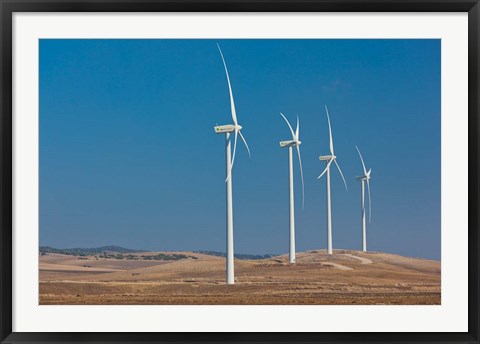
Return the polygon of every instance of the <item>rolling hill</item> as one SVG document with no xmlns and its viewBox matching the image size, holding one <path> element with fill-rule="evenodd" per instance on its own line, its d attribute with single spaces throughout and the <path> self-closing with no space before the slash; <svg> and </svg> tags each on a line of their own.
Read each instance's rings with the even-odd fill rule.
<svg viewBox="0 0 480 344">
<path fill-rule="evenodd" d="M 325 250 L 316 250 L 297 254 L 297 264 L 288 264 L 288 255 L 284 255 L 252 260 L 235 260 L 236 285 L 225 286 L 225 258 L 219 256 L 193 252 L 130 252 L 132 256 L 176 255 L 185 257 L 177 260 L 157 260 L 101 258 L 94 255 L 77 257 L 63 254 L 51 253 L 40 257 L 40 304 L 441 304 L 440 286 L 441 266 L 439 261 L 406 257 L 384 253 L 335 250 L 333 255 L 326 254 Z"/>
</svg>

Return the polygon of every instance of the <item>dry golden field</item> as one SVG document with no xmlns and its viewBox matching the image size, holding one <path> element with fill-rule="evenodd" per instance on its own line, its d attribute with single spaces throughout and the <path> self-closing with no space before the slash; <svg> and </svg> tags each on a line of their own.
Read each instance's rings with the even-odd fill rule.
<svg viewBox="0 0 480 344">
<path fill-rule="evenodd" d="M 39 303 L 43 305 L 60 304 L 177 304 L 386 304 L 441 304 L 440 261 L 411 258 L 383 253 L 335 250 L 333 255 L 327 255 L 324 249 L 297 254 L 297 264 L 289 265 L 287 255 L 259 260 L 235 260 L 236 285 L 225 286 L 225 258 L 189 252 L 174 252 L 190 256 L 190 258 L 175 261 L 121 260 L 108 258 L 78 257 L 59 254 L 48 254 L 39 258 L 40 280 L 39 284 L 40 296 Z M 160 252 L 133 253 L 133 255 L 156 254 Z"/>
</svg>

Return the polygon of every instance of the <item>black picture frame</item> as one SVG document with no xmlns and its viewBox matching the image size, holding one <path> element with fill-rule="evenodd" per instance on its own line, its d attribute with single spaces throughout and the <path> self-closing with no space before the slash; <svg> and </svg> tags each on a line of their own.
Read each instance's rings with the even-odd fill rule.
<svg viewBox="0 0 480 344">
<path fill-rule="evenodd" d="M 478 167 L 479 141 L 480 128 L 478 118 L 480 114 L 479 103 L 479 37 L 480 27 L 479 22 L 480 6 L 478 0 L 300 0 L 142 0 L 29 0 L 0 0 L 1 35 L 0 46 L 0 77 L 1 81 L 0 98 L 1 109 L 0 132 L 1 139 L 0 160 L 0 215 L 1 219 L 0 240 L 0 343 L 68 343 L 72 342 L 109 343 L 159 343 L 182 342 L 256 342 L 260 343 L 283 342 L 324 342 L 347 343 L 361 342 L 432 343 L 447 342 L 454 343 L 479 343 L 479 278 L 480 243 L 479 238 L 479 184 L 480 176 Z M 12 15 L 16 12 L 186 12 L 194 12 L 468 12 L 468 107 L 469 191 L 468 208 L 469 212 L 468 247 L 468 332 L 462 333 L 309 333 L 104 333 L 32 333 L 12 332 L 12 152 Z"/>
</svg>

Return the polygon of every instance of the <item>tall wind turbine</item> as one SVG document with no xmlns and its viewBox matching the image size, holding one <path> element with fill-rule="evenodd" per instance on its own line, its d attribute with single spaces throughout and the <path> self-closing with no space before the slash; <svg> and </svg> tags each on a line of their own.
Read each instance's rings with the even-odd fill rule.
<svg viewBox="0 0 480 344">
<path fill-rule="evenodd" d="M 367 252 L 366 233 L 366 223 L 365 202 L 364 198 L 365 194 L 365 182 L 366 180 L 368 190 L 369 212 L 369 223 L 371 219 L 371 206 L 370 187 L 369 182 L 371 173 L 371 169 L 367 172 L 359 147 L 355 146 L 357 150 L 360 157 L 363 169 L 363 175 L 355 178 L 359 181 L 361 181 L 361 195 L 362 217 L 362 242 L 363 252 Z"/>
<path fill-rule="evenodd" d="M 238 124 L 232 90 L 228 72 L 224 57 L 219 45 L 217 44 L 224 66 L 229 90 L 232 121 L 233 119 L 233 124 L 215 126 L 214 129 L 217 134 L 225 134 L 226 142 L 226 179 L 227 209 L 226 258 L 226 281 L 227 285 L 234 284 L 234 256 L 233 233 L 233 216 L 232 193 L 232 170 L 235 157 L 237 140 L 238 134 L 244 142 L 250 157 L 250 151 L 247 143 L 241 132 L 242 126 Z M 231 133 L 234 132 L 234 139 L 233 158 L 231 155 Z"/>
<path fill-rule="evenodd" d="M 285 116 L 281 112 L 280 114 L 285 120 L 291 132 L 292 136 L 292 140 L 284 141 L 280 141 L 281 148 L 288 147 L 289 157 L 289 189 L 290 211 L 290 230 L 289 253 L 289 263 L 295 263 L 295 231 L 294 208 L 294 197 L 293 174 L 293 159 L 292 148 L 296 146 L 299 161 L 301 177 L 302 181 L 302 209 L 304 205 L 304 187 L 303 172 L 300 151 L 300 147 L 301 142 L 299 139 L 299 120 L 297 115 L 297 122 L 296 131 L 294 132 L 289 122 Z"/>
<path fill-rule="evenodd" d="M 330 139 L 330 155 L 320 156 L 319 159 L 327 163 L 326 167 L 317 179 L 320 179 L 326 172 L 327 178 L 326 184 L 327 190 L 327 236 L 328 250 L 328 254 L 333 254 L 332 243 L 332 233 L 331 210 L 331 202 L 330 179 L 330 167 L 333 161 L 337 168 L 340 173 L 344 183 L 346 190 L 348 190 L 346 182 L 342 172 L 336 160 L 337 157 L 335 156 L 334 151 L 332 132 L 328 110 L 326 104 L 325 107 L 328 122 Z"/>
</svg>

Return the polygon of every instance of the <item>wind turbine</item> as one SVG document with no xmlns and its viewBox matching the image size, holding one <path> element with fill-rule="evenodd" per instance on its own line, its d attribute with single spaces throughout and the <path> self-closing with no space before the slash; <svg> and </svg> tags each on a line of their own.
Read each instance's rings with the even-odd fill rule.
<svg viewBox="0 0 480 344">
<path fill-rule="evenodd" d="M 333 161 L 336 166 L 342 177 L 346 190 L 348 190 L 346 182 L 342 172 L 336 160 L 337 157 L 335 156 L 333 142 L 332 133 L 329 115 L 327 106 L 325 104 L 325 108 L 328 122 L 330 139 L 330 155 L 321 156 L 319 157 L 320 161 L 324 161 L 327 163 L 326 167 L 317 179 L 320 179 L 326 172 L 327 176 L 326 184 L 327 188 L 327 236 L 328 250 L 328 254 L 333 254 L 332 243 L 332 234 L 331 211 L 331 202 L 330 179 L 330 167 Z"/>
<path fill-rule="evenodd" d="M 288 147 L 289 157 L 289 189 L 290 211 L 290 230 L 289 253 L 289 263 L 295 263 L 295 232 L 294 209 L 294 197 L 293 174 L 293 159 L 292 148 L 296 146 L 299 161 L 301 177 L 302 181 L 302 209 L 304 205 L 304 187 L 303 172 L 300 151 L 299 147 L 301 143 L 299 139 L 299 120 L 297 115 L 297 122 L 296 131 L 294 132 L 289 122 L 285 116 L 281 113 L 280 113 L 286 122 L 291 132 L 292 136 L 292 140 L 284 141 L 280 141 L 281 148 Z"/>
<path fill-rule="evenodd" d="M 226 142 L 226 180 L 227 208 L 227 224 L 226 257 L 226 281 L 227 285 L 234 284 L 234 256 L 233 233 L 233 216 L 232 193 L 232 177 L 231 175 L 235 157 L 237 138 L 239 134 L 244 143 L 250 157 L 250 151 L 247 143 L 241 132 L 242 126 L 238 124 L 235 108 L 234 100 L 228 72 L 224 57 L 219 45 L 217 44 L 224 66 L 229 90 L 231 110 L 233 124 L 215 126 L 214 129 L 217 134 L 225 134 Z M 233 158 L 231 155 L 231 133 L 234 132 L 234 139 Z"/>
<path fill-rule="evenodd" d="M 365 203 L 364 199 L 365 193 L 365 182 L 366 180 L 368 190 L 369 210 L 369 223 L 371 219 L 371 206 L 370 187 L 369 182 L 371 173 L 371 169 L 367 172 L 360 150 L 357 146 L 355 146 L 357 150 L 360 157 L 363 169 L 363 175 L 356 177 L 357 181 L 361 181 L 361 190 L 362 222 L 362 234 L 363 252 L 367 252 L 366 235 L 366 224 Z"/>
</svg>

